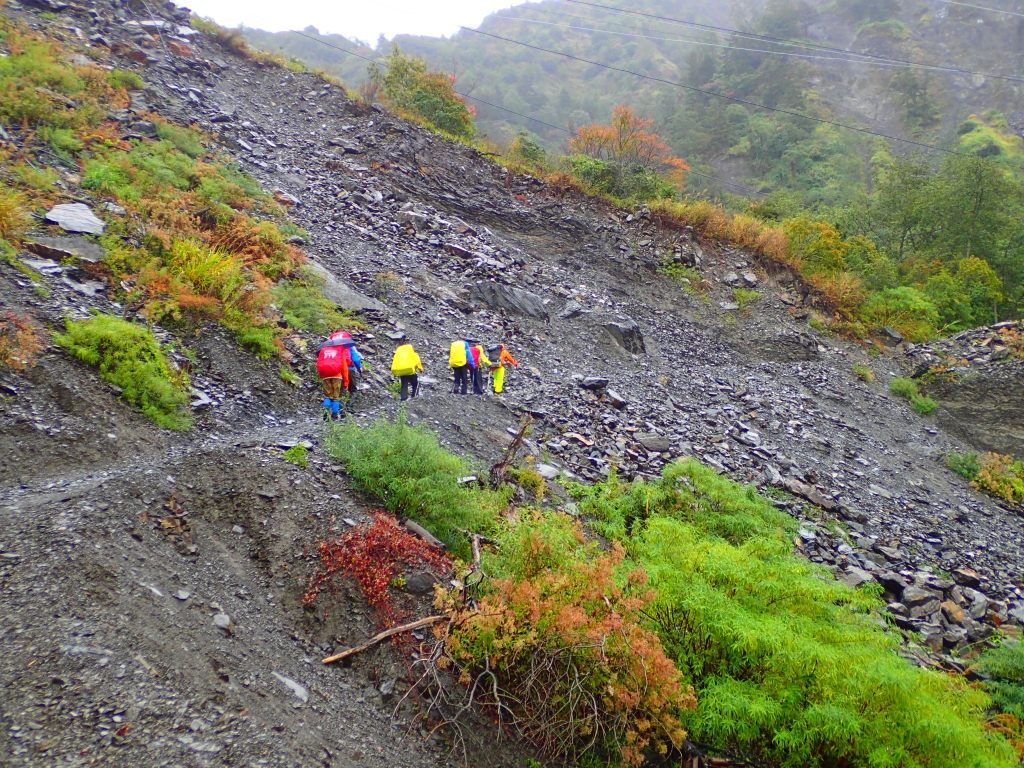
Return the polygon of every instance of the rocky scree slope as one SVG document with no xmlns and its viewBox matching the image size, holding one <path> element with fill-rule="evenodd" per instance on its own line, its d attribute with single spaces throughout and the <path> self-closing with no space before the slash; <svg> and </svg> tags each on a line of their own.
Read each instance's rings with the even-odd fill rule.
<svg viewBox="0 0 1024 768">
<path fill-rule="evenodd" d="M 808 511 L 808 497 L 849 530 L 846 536 L 831 523 L 808 524 L 800 544 L 812 559 L 837 565 L 844 579 L 880 578 L 895 598 L 914 583 L 937 582 L 942 597 L 963 598 L 950 579 L 922 575 L 921 568 L 956 572 L 967 588 L 982 587 L 996 617 L 1020 612 L 1021 516 L 972 490 L 940 461 L 945 453 L 963 446 L 934 420 L 917 416 L 885 391 L 888 378 L 905 372 L 899 356 L 876 356 L 813 330 L 804 320 L 816 300 L 789 271 L 726 244 L 699 241 L 689 229 L 658 221 L 647 211 L 626 212 L 526 176 L 515 176 L 468 147 L 443 140 L 420 127 L 354 101 L 312 75 L 288 73 L 235 59 L 212 87 L 180 62 L 149 70 L 147 97 L 179 118 L 199 121 L 258 178 L 295 198 L 294 218 L 312 233 L 306 250 L 337 278 L 387 301 L 367 347 L 378 374 L 386 369 L 394 345 L 409 339 L 421 350 L 431 379 L 411 413 L 433 425 L 449 444 L 486 460 L 500 454 L 509 429 L 527 412 L 535 418 L 531 450 L 550 474 L 596 480 L 613 464 L 626 476 L 653 474 L 674 456 L 694 453 L 739 480 L 786 487 L 798 497 L 778 502 L 798 515 Z M 506 342 L 522 363 L 502 398 L 460 399 L 447 394 L 447 343 L 463 336 Z M 666 260 L 697 266 L 712 286 L 691 294 L 657 270 Z M 926 631 L 941 628 L 935 647 L 987 629 L 950 626 L 937 610 L 908 622 Z M 379 391 L 386 378 L 376 374 L 361 410 L 367 417 L 391 411 L 395 405 Z M 740 312 L 733 293 L 736 288 L 760 289 L 762 297 Z M 850 371 L 854 361 L 872 366 L 880 383 L 866 385 Z"/>
<path fill-rule="evenodd" d="M 725 244 L 699 241 L 690 230 L 510 174 L 475 151 L 352 100 L 333 84 L 231 54 L 206 36 L 179 29 L 185 13 L 165 5 L 156 19 L 131 6 L 99 4 L 86 8 L 56 4 L 53 19 L 24 13 L 31 23 L 108 48 L 117 64 L 140 72 L 147 84 L 120 119 L 130 133 L 150 110 L 204 128 L 268 189 L 276 190 L 310 234 L 305 249 L 330 276 L 328 292 L 344 305 L 361 310 L 371 329 L 358 338 L 370 366 L 357 407 L 364 419 L 393 415 L 397 404 L 385 387 L 392 349 L 406 339 L 417 345 L 429 370 L 422 396 L 409 406 L 410 417 L 436 429 L 450 448 L 489 461 L 499 456 L 526 414 L 535 419 L 528 447 L 544 476 L 598 480 L 614 465 L 626 477 L 652 475 L 674 457 L 692 453 L 737 479 L 759 484 L 804 522 L 797 546 L 852 584 L 875 579 L 887 590 L 899 626 L 920 632 L 928 651 L 955 668 L 954 651 L 1024 617 L 1021 600 L 1022 522 L 1018 514 L 978 494 L 940 462 L 943 453 L 966 446 L 934 420 L 920 418 L 886 393 L 886 378 L 910 370 L 899 356 L 876 357 L 812 330 L 804 321 L 815 300 L 791 273 Z M 434 764 L 438 758 L 371 704 L 389 697 L 401 667 L 384 649 L 345 670 L 321 670 L 317 655 L 370 633 L 370 620 L 357 601 L 344 601 L 329 615 L 302 616 L 298 604 L 316 541 L 366 514 L 314 444 L 312 470 L 303 474 L 279 458 L 278 446 L 315 439 L 316 387 L 293 391 L 279 381 L 274 363 L 259 363 L 209 328 L 200 337 L 195 371 L 197 426 L 191 435 L 170 437 L 127 409 L 93 373 L 51 348 L 29 375 L 4 374 L 4 499 L 0 537 L 9 617 L 5 632 L 3 747 L 16 765 L 98 756 L 113 764 L 233 761 L 261 764 Z M 465 335 L 506 342 L 521 363 L 502 397 L 457 398 L 447 388 L 447 343 Z M 22 274 L 3 265 L 0 298 L 55 325 L 63 315 L 116 310 L 102 290 L 83 291 L 74 274 L 40 276 L 52 293 L 44 300 Z M 698 267 L 710 285 L 692 294 L 657 270 L 666 261 Z M 866 385 L 852 374 L 853 361 L 873 366 L 880 384 Z M 741 310 L 735 287 L 763 294 Z M 189 514 L 166 504 L 175 491 Z"/>
</svg>

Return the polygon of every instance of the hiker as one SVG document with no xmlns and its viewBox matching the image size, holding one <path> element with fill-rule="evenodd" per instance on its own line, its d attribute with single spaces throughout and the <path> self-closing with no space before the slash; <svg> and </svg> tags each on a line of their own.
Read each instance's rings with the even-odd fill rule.
<svg viewBox="0 0 1024 768">
<path fill-rule="evenodd" d="M 350 368 L 352 364 L 350 349 L 355 344 L 350 338 L 331 337 L 317 349 L 317 370 L 322 380 L 325 396 L 322 404 L 325 411 L 325 418 L 336 420 L 340 418 L 342 392 L 349 390 L 350 380 Z"/>
<path fill-rule="evenodd" d="M 490 363 L 492 378 L 493 390 L 496 394 L 500 394 L 503 390 L 505 374 L 505 370 L 504 363 L 508 363 L 514 367 L 519 366 L 503 343 L 491 345 L 486 351 L 494 357 L 494 362 Z"/>
<path fill-rule="evenodd" d="M 473 339 L 472 341 L 467 342 L 472 345 L 470 349 L 474 364 L 472 377 L 474 394 L 481 395 L 484 393 L 483 388 L 483 374 L 484 366 L 491 367 L 491 362 L 487 357 L 485 352 L 483 346 Z"/>
<path fill-rule="evenodd" d="M 418 379 L 417 370 L 422 372 L 423 368 L 420 358 L 411 344 L 405 344 L 398 347 L 395 351 L 391 367 L 391 373 L 399 378 L 401 383 L 400 396 L 400 401 L 404 402 L 411 397 L 415 397 L 418 391 Z"/>
<path fill-rule="evenodd" d="M 452 342 L 450 349 L 449 364 L 454 373 L 454 389 L 452 393 L 466 395 L 469 383 L 475 364 L 469 342 L 465 340 Z"/>
<path fill-rule="evenodd" d="M 332 334 L 328 339 L 332 341 L 340 340 L 352 342 L 348 348 L 350 360 L 349 371 L 349 381 L 346 387 L 350 402 L 354 399 L 358 386 L 358 382 L 362 374 L 362 358 L 349 331 L 342 330 Z"/>
</svg>

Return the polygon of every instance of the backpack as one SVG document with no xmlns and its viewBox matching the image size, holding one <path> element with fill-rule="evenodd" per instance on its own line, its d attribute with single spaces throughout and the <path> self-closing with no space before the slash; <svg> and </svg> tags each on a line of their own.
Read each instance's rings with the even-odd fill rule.
<svg viewBox="0 0 1024 768">
<path fill-rule="evenodd" d="M 449 365 L 454 368 L 461 367 L 467 365 L 466 346 L 465 342 L 461 341 L 456 341 L 451 344 L 449 360 Z"/>
</svg>

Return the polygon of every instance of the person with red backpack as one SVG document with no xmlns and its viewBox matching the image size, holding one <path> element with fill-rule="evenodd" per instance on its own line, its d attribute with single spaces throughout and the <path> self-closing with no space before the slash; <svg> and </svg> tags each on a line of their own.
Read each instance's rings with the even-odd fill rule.
<svg viewBox="0 0 1024 768">
<path fill-rule="evenodd" d="M 335 333 L 319 347 L 317 353 L 317 370 L 323 384 L 325 395 L 322 405 L 325 410 L 325 418 L 336 420 L 340 418 L 342 391 L 348 391 L 351 383 L 350 368 L 354 366 L 350 350 L 355 346 L 351 337 L 345 338 Z"/>
</svg>

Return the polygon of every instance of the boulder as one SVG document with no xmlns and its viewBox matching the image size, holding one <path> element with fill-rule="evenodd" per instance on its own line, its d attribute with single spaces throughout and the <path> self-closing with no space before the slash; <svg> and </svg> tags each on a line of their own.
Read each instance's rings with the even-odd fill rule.
<svg viewBox="0 0 1024 768">
<path fill-rule="evenodd" d="M 470 298 L 492 309 L 499 309 L 510 313 L 538 319 L 547 320 L 549 316 L 549 312 L 542 298 L 536 294 L 517 288 L 487 281 L 479 281 L 470 288 Z"/>
<path fill-rule="evenodd" d="M 66 231 L 97 235 L 103 234 L 105 227 L 104 222 L 97 217 L 87 205 L 80 203 L 70 203 L 55 206 L 46 214 L 45 219 L 49 222 L 57 224 Z"/>
<path fill-rule="evenodd" d="M 670 444 L 668 439 L 663 436 L 655 434 L 637 434 L 635 437 L 636 441 L 648 451 L 655 452 L 665 452 L 670 450 Z"/>
<path fill-rule="evenodd" d="M 80 236 L 58 237 L 49 237 L 39 236 L 25 242 L 26 249 L 37 255 L 59 260 L 66 258 L 73 258 L 90 263 L 97 263 L 103 260 L 106 253 L 104 248 L 99 244 Z"/>
<path fill-rule="evenodd" d="M 603 327 L 616 345 L 633 354 L 645 354 L 646 350 L 643 336 L 637 323 L 631 319 L 606 323 Z"/>
<path fill-rule="evenodd" d="M 558 314 L 559 319 L 573 319 L 588 313 L 579 302 L 573 300 L 569 300 Z"/>
<path fill-rule="evenodd" d="M 322 289 L 324 296 L 342 309 L 353 311 L 367 310 L 376 311 L 384 311 L 385 307 L 381 302 L 358 292 L 349 287 L 339 280 L 330 272 L 316 261 L 309 259 L 306 266 L 324 278 Z"/>
</svg>

